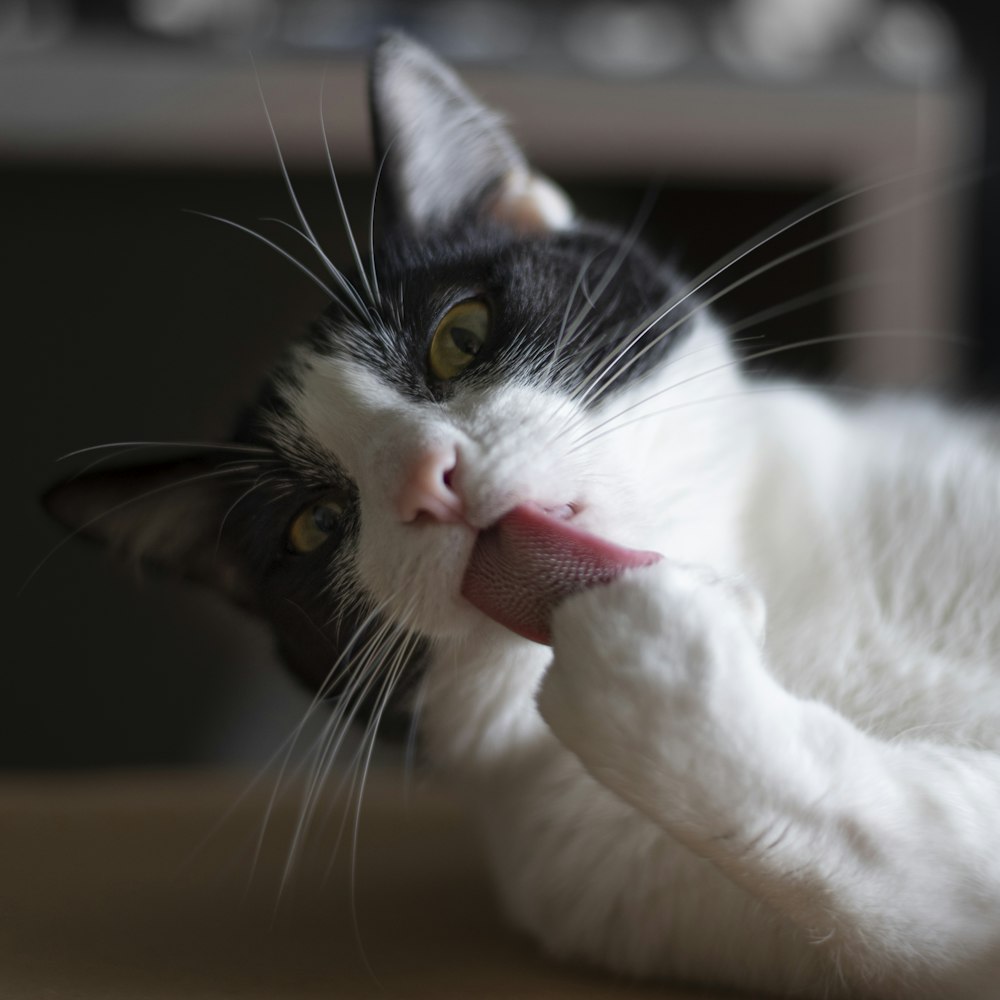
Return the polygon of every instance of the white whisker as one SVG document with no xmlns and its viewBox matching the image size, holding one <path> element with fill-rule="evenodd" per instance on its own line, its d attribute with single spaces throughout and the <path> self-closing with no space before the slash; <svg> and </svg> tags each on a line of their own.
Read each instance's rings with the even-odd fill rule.
<svg viewBox="0 0 1000 1000">
<path fill-rule="evenodd" d="M 261 825 L 250 873 L 251 880 L 256 868 L 276 801 L 296 746 L 309 721 L 339 679 L 338 673 L 347 660 L 358 652 L 354 645 L 354 639 L 363 633 L 370 624 L 378 619 L 382 612 L 381 607 L 374 607 L 361 623 L 352 637 L 339 653 L 323 681 L 318 687 L 302 718 L 279 748 L 272 760 L 277 758 L 284 750 L 284 758 L 277 774 Z"/>
<path fill-rule="evenodd" d="M 357 910 L 357 865 L 361 811 L 365 789 L 375 744 L 375 738 L 379 724 L 415 642 L 413 635 L 407 635 L 386 672 L 386 677 L 367 737 L 367 749 L 360 767 L 360 779 L 357 792 L 351 848 L 349 886 L 353 924 L 357 943 L 365 963 L 373 976 L 374 972 L 367 957 L 362 938 Z"/>
<path fill-rule="evenodd" d="M 929 336 L 908 330 L 895 331 L 879 330 L 853 332 L 806 339 L 790 344 L 780 345 L 753 353 L 742 359 L 735 359 L 689 376 L 661 389 L 634 403 L 596 425 L 574 443 L 572 451 L 607 434 L 651 417 L 669 412 L 678 407 L 672 407 L 644 414 L 600 434 L 595 433 L 622 416 L 644 405 L 655 398 L 699 379 L 748 362 L 802 348 L 852 340 L 895 337 L 902 339 L 912 339 L 917 336 Z M 935 336 L 936 339 L 958 344 L 968 344 L 967 340 L 961 337 Z"/>
<path fill-rule="evenodd" d="M 55 460 L 59 462 L 98 450 L 117 448 L 126 448 L 131 450 L 151 447 L 221 451 L 240 452 L 269 455 L 273 454 L 270 449 L 264 447 L 234 443 L 223 443 L 180 441 L 130 440 L 93 445 L 67 452 Z"/>
<path fill-rule="evenodd" d="M 327 74 L 326 67 L 324 70 L 320 90 L 320 105 L 319 110 L 320 124 L 327 164 L 341 218 L 348 240 L 358 275 L 363 284 L 369 301 L 372 307 L 376 307 L 376 300 L 364 268 L 359 250 L 350 222 L 343 199 L 333 162 L 326 126 L 324 107 Z"/>
<path fill-rule="evenodd" d="M 215 542 L 215 556 L 218 557 L 225 526 L 230 516 L 240 503 L 256 491 L 274 482 L 274 477 L 267 477 L 265 473 L 261 473 L 248 489 L 239 495 L 227 509 L 221 519 Z"/>
<path fill-rule="evenodd" d="M 644 321 L 641 329 L 629 337 L 624 347 L 614 349 L 598 367 L 587 376 L 579 396 L 582 405 L 591 402 L 602 394 L 636 362 L 686 321 L 734 290 L 781 265 L 808 252 L 903 213 L 966 181 L 955 180 L 863 219 L 850 223 L 783 254 L 736 280 L 694 307 L 634 354 L 602 385 L 601 380 L 659 323 L 678 307 L 731 267 L 784 233 L 817 215 L 851 199 L 898 182 L 911 174 L 862 186 L 823 202 L 815 208 L 798 214 L 790 220 L 780 222 L 738 248 L 722 259 L 723 263 L 705 270 L 662 308 Z"/>
<path fill-rule="evenodd" d="M 390 635 L 398 633 L 398 626 L 386 619 L 359 653 L 360 664 L 354 665 L 354 673 L 340 699 L 339 707 L 331 715 L 317 744 L 315 755 L 316 761 L 312 776 L 305 789 L 294 834 L 289 848 L 278 894 L 279 899 L 289 879 L 305 839 L 316 804 L 330 768 L 337 757 L 350 728 L 350 724 L 368 696 L 379 675 L 379 668 L 382 664 L 379 655 Z"/>
<path fill-rule="evenodd" d="M 339 270 L 321 247 L 301 207 L 285 163 L 276 131 L 273 124 L 255 61 L 250 55 L 258 91 L 266 121 L 271 134 L 278 160 L 279 168 L 296 217 L 310 241 L 313 248 L 328 272 L 358 311 L 358 315 L 363 317 L 367 311 L 364 303 L 354 288 Z"/>
<path fill-rule="evenodd" d="M 570 327 L 566 337 L 566 344 L 571 343 L 579 331 L 588 311 L 596 311 L 596 302 L 604 293 L 637 243 L 642 229 L 648 219 L 659 193 L 658 188 L 650 188 L 643 199 L 632 225 L 622 241 L 615 255 L 601 279 L 593 296 L 588 295 L 585 283 L 589 262 L 581 271 L 579 278 L 579 285 L 587 302 L 587 306 L 580 310 Z M 577 289 L 575 284 L 571 299 L 575 297 Z"/>
<path fill-rule="evenodd" d="M 375 240 L 374 236 L 376 205 L 376 201 L 380 183 L 392 144 L 391 140 L 382 155 L 374 178 L 369 215 L 369 247 L 371 279 L 376 301 L 381 301 L 381 296 L 375 258 Z"/>
<path fill-rule="evenodd" d="M 410 708 L 411 717 L 408 728 L 404 758 L 404 797 L 409 798 L 416 764 L 420 722 L 426 694 L 426 684 L 421 681 L 417 686 Z"/>
<path fill-rule="evenodd" d="M 786 300 L 776 305 L 734 322 L 726 321 L 726 328 L 731 343 L 735 342 L 732 338 L 734 334 L 810 306 L 837 296 L 845 292 L 872 287 L 880 282 L 875 276 L 853 276 Z"/>
<path fill-rule="evenodd" d="M 185 210 L 189 213 L 222 223 L 250 235 L 268 246 L 291 263 L 314 282 L 332 301 L 341 302 L 340 297 L 310 269 L 295 257 L 276 243 L 255 230 L 227 218 L 197 210 Z"/>
</svg>

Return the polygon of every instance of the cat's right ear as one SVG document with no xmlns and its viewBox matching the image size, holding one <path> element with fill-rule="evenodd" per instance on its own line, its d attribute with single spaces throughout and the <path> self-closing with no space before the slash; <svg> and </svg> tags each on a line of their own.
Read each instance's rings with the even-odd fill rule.
<svg viewBox="0 0 1000 1000">
<path fill-rule="evenodd" d="M 385 34 L 373 55 L 370 78 L 371 104 L 377 161 L 381 169 L 379 200 L 390 221 L 417 231 L 447 227 L 466 216 L 491 221 L 521 232 L 542 232 L 571 228 L 575 215 L 567 195 L 548 179 L 534 172 L 497 114 L 477 101 L 454 72 L 425 48 L 401 33 Z"/>
</svg>

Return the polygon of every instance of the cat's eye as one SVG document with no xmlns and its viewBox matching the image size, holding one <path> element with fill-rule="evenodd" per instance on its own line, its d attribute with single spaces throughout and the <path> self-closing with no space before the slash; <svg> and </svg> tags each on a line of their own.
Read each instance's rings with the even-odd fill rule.
<svg viewBox="0 0 1000 1000">
<path fill-rule="evenodd" d="M 297 515 L 289 527 L 287 540 L 290 550 L 296 553 L 305 554 L 316 550 L 332 535 L 337 531 L 343 509 L 341 504 L 332 498 L 325 498 L 308 506 Z"/>
<path fill-rule="evenodd" d="M 490 330 L 490 316 L 488 306 L 480 300 L 472 299 L 457 304 L 450 309 L 440 322 L 433 336 L 429 351 L 429 364 L 432 375 L 442 381 L 453 379 L 471 365 L 487 341 Z"/>
</svg>

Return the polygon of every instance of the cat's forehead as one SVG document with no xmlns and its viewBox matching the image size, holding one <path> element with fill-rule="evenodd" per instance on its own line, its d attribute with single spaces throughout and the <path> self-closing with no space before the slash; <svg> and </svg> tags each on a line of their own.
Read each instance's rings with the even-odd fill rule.
<svg viewBox="0 0 1000 1000">
<path fill-rule="evenodd" d="M 524 236 L 479 223 L 418 236 L 405 231 L 390 234 L 377 247 L 373 259 L 376 295 L 375 307 L 362 317 L 334 302 L 325 313 L 319 328 L 354 339 L 367 329 L 375 341 L 387 335 L 426 337 L 445 310 L 462 298 L 478 296 L 490 302 L 499 334 L 509 334 L 526 323 L 537 331 L 548 322 L 561 322 L 568 308 L 586 308 L 595 323 L 619 317 L 625 299 L 638 311 L 658 305 L 672 284 L 658 261 L 638 241 L 610 228 L 588 225 L 573 230 Z M 591 296 L 595 287 L 602 287 L 597 301 Z"/>
<path fill-rule="evenodd" d="M 588 223 L 558 231 L 520 234 L 501 226 L 474 221 L 467 225 L 417 234 L 404 229 L 391 232 L 376 246 L 375 265 L 391 279 L 432 280 L 473 274 L 514 285 L 527 276 L 544 277 L 549 283 L 539 290 L 560 294 L 562 280 L 575 281 L 580 269 L 600 270 L 602 258 L 605 266 L 616 258 L 624 280 L 637 265 L 648 274 L 656 270 L 654 259 L 642 243 L 614 228 Z"/>
</svg>

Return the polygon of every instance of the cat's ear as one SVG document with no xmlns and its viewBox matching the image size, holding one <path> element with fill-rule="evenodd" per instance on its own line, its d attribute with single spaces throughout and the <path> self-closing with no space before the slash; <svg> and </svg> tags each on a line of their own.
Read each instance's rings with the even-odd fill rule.
<svg viewBox="0 0 1000 1000">
<path fill-rule="evenodd" d="M 423 47 L 401 33 L 385 34 L 373 55 L 370 81 L 372 110 L 377 159 L 382 169 L 380 200 L 388 196 L 390 216 L 417 231 L 446 226 L 467 215 L 501 223 L 523 233 L 569 229 L 575 216 L 568 197 L 551 181 L 533 172 L 498 115 L 478 102 L 454 72 Z"/>
<path fill-rule="evenodd" d="M 239 487 L 231 453 L 214 455 L 83 474 L 52 486 L 42 497 L 42 504 L 53 517 L 76 534 L 104 543 L 130 561 L 210 585 L 241 604 L 246 602 L 248 593 L 236 554 L 223 529 L 227 511 L 246 486 Z"/>
</svg>

